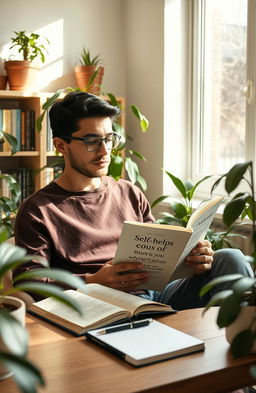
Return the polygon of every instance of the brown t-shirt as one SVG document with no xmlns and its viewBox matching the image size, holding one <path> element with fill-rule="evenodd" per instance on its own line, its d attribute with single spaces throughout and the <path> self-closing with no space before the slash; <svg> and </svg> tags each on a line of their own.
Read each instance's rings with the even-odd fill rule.
<svg viewBox="0 0 256 393">
<path fill-rule="evenodd" d="M 106 262 L 113 259 L 124 220 L 144 222 L 150 222 L 154 221 L 149 204 L 144 195 L 138 188 L 128 181 L 122 180 L 116 181 L 110 177 L 103 177 L 101 187 L 91 192 L 68 192 L 53 182 L 26 199 L 20 207 L 15 224 L 15 236 L 16 244 L 24 248 L 31 254 L 41 255 L 49 261 L 51 267 L 63 268 L 77 275 L 82 275 L 86 273 L 94 273 Z M 26 266 L 19 269 L 14 273 L 40 266 L 36 263 L 31 261 Z"/>
</svg>

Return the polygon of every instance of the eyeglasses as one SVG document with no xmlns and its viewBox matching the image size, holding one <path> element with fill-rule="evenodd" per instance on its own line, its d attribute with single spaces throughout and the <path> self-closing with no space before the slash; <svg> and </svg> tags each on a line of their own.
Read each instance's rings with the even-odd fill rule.
<svg viewBox="0 0 256 393">
<path fill-rule="evenodd" d="M 116 148 L 119 145 L 121 137 L 120 135 L 114 132 L 114 133 L 108 135 L 104 138 L 98 137 L 88 136 L 90 137 L 84 137 L 78 138 L 80 137 L 66 136 L 60 136 L 60 138 L 70 140 L 78 140 L 83 141 L 86 146 L 88 152 L 89 151 L 90 152 L 99 151 L 101 147 L 103 142 L 105 143 L 107 150 L 111 150 Z"/>
</svg>

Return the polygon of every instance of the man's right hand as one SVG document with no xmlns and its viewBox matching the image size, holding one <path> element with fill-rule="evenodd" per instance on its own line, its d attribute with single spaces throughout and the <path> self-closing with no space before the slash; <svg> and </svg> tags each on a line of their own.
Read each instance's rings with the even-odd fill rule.
<svg viewBox="0 0 256 393">
<path fill-rule="evenodd" d="M 144 268 L 143 264 L 139 263 L 131 262 L 124 262 L 113 265 L 111 260 L 102 266 L 97 272 L 93 274 L 87 273 L 85 278 L 87 283 L 96 283 L 104 285 L 112 288 L 121 290 L 127 292 L 133 291 L 141 287 L 144 282 L 148 281 L 149 277 L 149 273 L 143 270 Z"/>
</svg>

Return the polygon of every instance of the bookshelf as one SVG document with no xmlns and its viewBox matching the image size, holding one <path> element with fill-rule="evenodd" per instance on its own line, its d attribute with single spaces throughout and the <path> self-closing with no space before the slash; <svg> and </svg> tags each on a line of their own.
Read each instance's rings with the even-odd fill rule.
<svg viewBox="0 0 256 393">
<path fill-rule="evenodd" d="M 34 174 L 34 188 L 31 192 L 35 191 L 43 187 L 47 184 L 49 177 L 47 174 L 47 169 L 39 171 L 38 170 L 46 165 L 56 157 L 54 151 L 47 151 L 47 119 L 45 115 L 42 125 L 42 129 L 39 133 L 35 128 L 35 146 L 34 150 L 22 150 L 12 155 L 10 151 L 0 151 L 0 169 L 2 173 L 9 172 L 21 168 L 31 169 Z M 39 92 L 28 92 L 5 90 L 0 90 L 0 109 L 17 109 L 23 111 L 34 111 L 35 119 L 39 116 L 42 110 L 42 107 L 46 100 L 55 93 Z M 118 96 L 117 98 L 118 103 L 119 103 L 123 109 L 125 104 L 124 98 Z M 120 125 L 124 127 L 125 120 L 123 112 L 120 119 Z M 108 100 L 108 97 L 102 96 L 101 98 Z M 9 132 L 6 128 L 4 131 Z"/>
</svg>

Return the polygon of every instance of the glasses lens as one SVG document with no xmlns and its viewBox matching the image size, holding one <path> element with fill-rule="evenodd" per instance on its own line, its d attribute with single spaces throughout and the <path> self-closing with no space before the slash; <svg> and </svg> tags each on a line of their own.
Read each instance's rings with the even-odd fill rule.
<svg viewBox="0 0 256 393">
<path fill-rule="evenodd" d="M 115 134 L 111 134 L 105 138 L 89 138 L 85 140 L 84 141 L 87 147 L 87 150 L 91 152 L 94 151 L 98 151 L 101 147 L 103 140 L 105 144 L 107 149 L 110 150 L 111 150 L 117 147 L 119 143 L 120 139 L 119 140 L 119 135 Z"/>
</svg>

